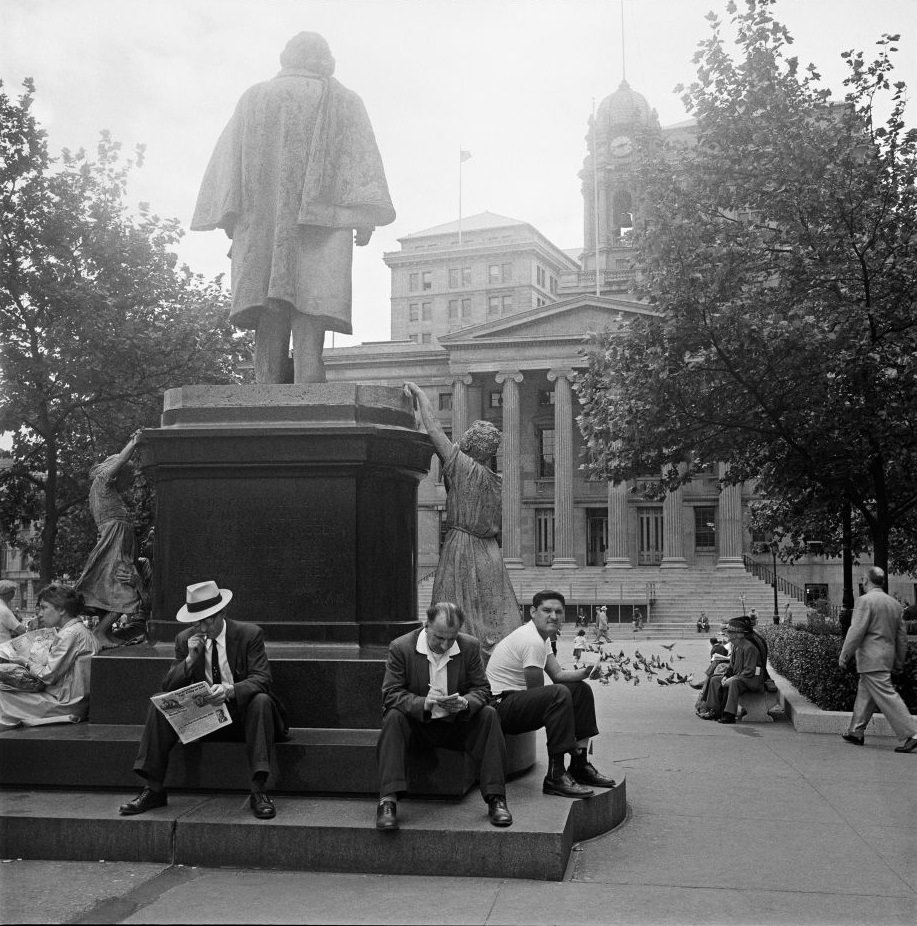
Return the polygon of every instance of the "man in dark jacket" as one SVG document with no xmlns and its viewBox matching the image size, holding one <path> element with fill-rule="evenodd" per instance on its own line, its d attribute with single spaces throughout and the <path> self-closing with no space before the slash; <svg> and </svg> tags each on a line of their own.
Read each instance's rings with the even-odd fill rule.
<svg viewBox="0 0 917 926">
<path fill-rule="evenodd" d="M 509 826 L 513 821 L 505 800 L 505 742 L 497 715 L 489 703 L 490 691 L 481 660 L 480 644 L 476 638 L 459 632 L 465 620 L 461 607 L 442 601 L 428 609 L 426 625 L 391 642 L 383 684 L 383 720 L 377 744 L 380 798 L 375 819 L 378 830 L 397 831 L 397 794 L 407 789 L 405 755 L 408 744 L 465 751 L 478 763 L 480 788 L 493 826 Z"/>
<path fill-rule="evenodd" d="M 275 807 L 264 789 L 271 770 L 271 756 L 275 738 L 287 735 L 283 706 L 272 690 L 272 679 L 262 631 L 257 625 L 225 619 L 226 609 L 232 597 L 231 590 L 217 587 L 216 582 L 208 581 L 187 586 L 186 606 L 179 610 L 176 620 L 194 625 L 178 634 L 175 641 L 175 658 L 163 682 L 163 691 L 173 691 L 196 682 L 206 682 L 210 687 L 206 703 L 225 706 L 233 723 L 209 736 L 226 736 L 245 739 L 252 776 L 251 810 L 257 819 L 269 819 L 275 817 Z M 178 741 L 178 735 L 163 714 L 152 703 L 149 708 L 134 769 L 147 783 L 138 796 L 118 808 L 121 815 L 135 815 L 168 804 L 164 784 L 171 750 Z"/>
</svg>

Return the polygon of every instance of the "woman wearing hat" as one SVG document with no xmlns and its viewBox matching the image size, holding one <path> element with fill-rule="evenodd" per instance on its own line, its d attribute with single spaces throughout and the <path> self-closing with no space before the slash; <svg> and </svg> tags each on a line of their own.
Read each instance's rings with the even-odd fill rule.
<svg viewBox="0 0 917 926">
<path fill-rule="evenodd" d="M 741 694 L 747 691 L 759 691 L 763 686 L 766 668 L 762 663 L 762 655 L 758 648 L 749 638 L 752 628 L 747 616 L 730 619 L 725 630 L 732 646 L 729 667 L 721 678 L 713 674 L 709 680 L 706 701 L 706 711 L 698 714 L 702 719 L 715 720 L 725 724 L 735 723 Z"/>
</svg>

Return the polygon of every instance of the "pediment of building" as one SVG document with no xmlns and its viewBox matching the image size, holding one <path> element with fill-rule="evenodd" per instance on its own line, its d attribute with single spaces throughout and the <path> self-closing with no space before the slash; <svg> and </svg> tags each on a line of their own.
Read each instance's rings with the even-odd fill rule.
<svg viewBox="0 0 917 926">
<path fill-rule="evenodd" d="M 591 331 L 599 331 L 625 324 L 636 315 L 650 315 L 655 313 L 650 307 L 638 302 L 619 297 L 578 295 L 558 302 L 520 312 L 510 316 L 450 333 L 439 338 L 440 344 L 448 350 L 461 347 L 485 346 L 489 343 L 540 341 L 581 341 L 584 335 Z"/>
</svg>

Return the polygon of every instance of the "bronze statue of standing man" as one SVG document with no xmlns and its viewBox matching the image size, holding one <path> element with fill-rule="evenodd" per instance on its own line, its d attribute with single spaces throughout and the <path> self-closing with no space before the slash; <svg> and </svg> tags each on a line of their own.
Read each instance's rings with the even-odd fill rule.
<svg viewBox="0 0 917 926">
<path fill-rule="evenodd" d="M 256 84 L 244 93 L 215 148 L 202 183 L 191 225 L 192 230 L 223 228 L 231 239 L 232 321 L 236 326 L 255 330 L 255 378 L 258 383 L 289 383 L 288 355 L 291 335 L 293 344 L 293 383 L 325 382 L 322 350 L 326 330 L 351 334 L 351 272 L 353 244 L 367 245 L 375 227 L 391 223 L 395 217 L 380 156 L 366 111 L 359 97 L 332 77 L 336 63 L 323 36 L 304 31 L 290 40 L 280 57 L 282 68 L 275 78 Z"/>
</svg>

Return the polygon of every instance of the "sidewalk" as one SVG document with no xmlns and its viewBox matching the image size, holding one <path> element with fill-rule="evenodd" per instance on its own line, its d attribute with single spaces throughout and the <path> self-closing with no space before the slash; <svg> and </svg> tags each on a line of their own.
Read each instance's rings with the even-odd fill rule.
<svg viewBox="0 0 917 926">
<path fill-rule="evenodd" d="M 718 725 L 693 716 L 694 691 L 683 685 L 662 687 L 642 676 L 638 688 L 620 681 L 594 685 L 602 735 L 595 740 L 595 765 L 613 775 L 616 768 L 627 773 L 628 820 L 613 832 L 581 845 L 562 883 L 451 878 L 404 877 L 167 867 L 158 864 L 7 861 L 0 866 L 0 916 L 3 922 L 54 923 L 460 923 L 483 924 L 623 923 L 642 924 L 913 924 L 917 912 L 917 756 L 892 753 L 893 738 L 868 737 L 864 748 L 849 746 L 833 735 L 798 734 L 789 723 Z M 675 643 L 677 671 L 701 673 L 707 661 L 706 635 Z M 632 641 L 623 631 L 610 649 L 671 657 L 658 640 Z M 559 658 L 569 665 L 572 632 L 560 641 Z M 372 826 L 372 804 L 367 802 L 366 826 Z M 513 783 L 507 797 L 513 809 Z"/>
</svg>

